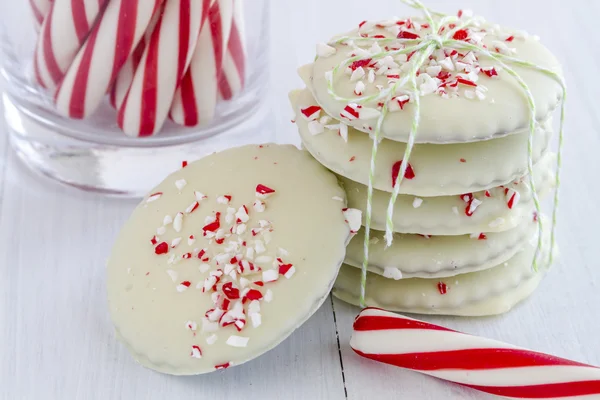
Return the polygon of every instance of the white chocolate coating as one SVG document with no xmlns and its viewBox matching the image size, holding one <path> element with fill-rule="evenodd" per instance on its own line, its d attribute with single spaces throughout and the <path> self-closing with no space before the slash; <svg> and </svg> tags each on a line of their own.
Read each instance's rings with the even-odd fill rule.
<svg viewBox="0 0 600 400">
<path fill-rule="evenodd" d="M 404 179 L 400 188 L 400 193 L 429 197 L 453 195 L 473 192 L 505 184 L 526 174 L 527 170 L 527 133 L 520 133 L 497 139 L 473 143 L 440 145 L 432 144 L 421 144 L 414 147 L 409 162 L 416 176 L 412 179 Z M 296 114 L 296 123 L 304 146 L 315 158 L 329 169 L 347 178 L 364 185 L 368 183 L 371 155 L 372 141 L 368 134 L 349 128 L 347 144 L 336 130 L 325 129 L 323 133 L 312 135 L 308 129 L 308 122 L 299 109 L 317 104 L 308 90 L 290 92 L 290 100 Z M 404 143 L 384 139 L 379 146 L 376 162 L 376 170 L 373 182 L 374 188 L 383 191 L 392 192 L 392 166 L 402 159 L 406 148 Z M 536 130 L 533 155 L 534 164 L 539 161 L 547 148 L 551 135 L 550 119 Z"/>
<path fill-rule="evenodd" d="M 482 232 L 498 232 L 512 229 L 530 218 L 533 205 L 527 176 L 521 180 L 487 190 L 490 197 L 483 191 L 473 193 L 474 197 L 482 202 L 469 217 L 466 212 L 467 204 L 460 196 L 418 197 L 408 195 L 399 195 L 395 204 L 393 219 L 395 232 L 435 235 L 458 235 Z M 543 197 L 554 185 L 554 174 L 552 169 L 555 162 L 555 154 L 547 153 L 534 168 L 534 177 L 538 194 Z M 386 212 L 390 197 L 390 193 L 375 190 L 373 196 L 371 227 L 376 230 L 385 231 Z M 341 182 L 347 193 L 349 207 L 360 209 L 365 213 L 367 201 L 367 186 L 340 177 Z M 509 197 L 505 193 L 506 187 L 519 193 L 519 199 L 509 209 L 508 205 Z"/>
<path fill-rule="evenodd" d="M 167 373 L 181 375 L 206 373 L 223 364 L 238 365 L 262 354 L 277 345 L 313 314 L 327 296 L 343 259 L 350 231 L 342 211 L 345 206 L 345 195 L 333 175 L 320 165 L 306 152 L 289 145 L 255 145 L 231 149 L 203 158 L 172 174 L 152 191 L 163 194 L 148 197 L 137 207 L 117 238 L 108 265 L 108 295 L 110 311 L 118 336 L 143 366 Z M 241 276 L 248 279 L 245 286 L 261 291 L 259 322 L 249 311 L 250 304 L 246 301 L 246 324 L 239 333 L 233 324 L 222 328 L 218 323 L 214 332 L 202 330 L 206 311 L 215 307 L 209 283 L 207 293 L 203 293 L 202 286 L 217 268 L 216 263 L 224 253 L 219 269 L 236 268 L 230 258 L 238 255 L 262 268 L 262 273 L 230 277 L 226 272 L 215 286 L 220 294 L 225 292 L 223 283 L 232 282 L 245 297 Z M 203 236 L 203 231 L 215 211 L 221 211 L 221 227 L 239 229 L 244 215 L 238 213 L 242 204 L 249 208 L 245 231 L 225 238 L 221 245 L 214 239 Z M 182 239 L 175 248 L 168 246 L 168 253 L 157 255 L 150 241 L 154 234 L 159 236 L 158 242 L 172 243 Z M 296 273 L 287 277 L 276 267 L 282 263 L 258 258 L 265 257 L 281 257 L 283 262 L 293 264 Z M 266 198 L 259 197 L 255 192 L 259 183 L 276 191 Z M 250 228 L 262 226 L 259 220 L 270 221 L 268 226 L 254 237 Z M 228 207 L 235 207 L 236 214 L 230 223 L 226 216 Z M 259 212 L 252 205 L 257 200 L 264 202 L 264 212 Z M 199 249 L 206 249 L 207 261 L 198 259 Z M 263 274 L 273 272 L 277 281 L 272 282 Z M 198 208 L 189 212 L 196 198 L 200 199 Z M 237 249 L 225 251 L 235 241 Z M 254 248 L 252 257 L 248 256 L 247 248 Z M 227 205 L 224 194 L 233 196 Z M 200 346 L 201 355 L 191 346 Z M 264 281 L 264 287 L 251 283 Z M 184 258 L 189 251 L 191 258 Z"/>
<path fill-rule="evenodd" d="M 531 219 L 508 231 L 492 233 L 476 233 L 472 235 L 446 236 L 424 236 L 408 234 L 394 234 L 394 240 L 390 248 L 385 248 L 384 232 L 378 231 L 371 231 L 371 245 L 369 249 L 369 271 L 379 275 L 404 279 L 409 278 L 440 278 L 487 269 L 503 263 L 514 256 L 531 237 L 535 234 L 537 225 Z M 348 245 L 345 264 L 359 268 L 362 268 L 363 254 L 364 231 L 361 229 Z M 398 269 L 400 274 L 393 270 Z"/>
<path fill-rule="evenodd" d="M 488 88 L 485 100 L 468 99 L 463 91 L 472 87 L 459 85 L 459 97 L 446 99 L 434 93 L 421 96 L 421 123 L 415 140 L 419 143 L 446 143 L 478 141 L 506 135 L 522 130 L 526 130 L 529 117 L 529 110 L 523 90 L 506 71 L 500 70 L 497 77 L 490 78 L 481 73 L 477 83 Z M 321 106 L 331 115 L 337 117 L 348 103 L 336 100 L 328 93 L 325 74 L 353 54 L 358 53 L 353 45 L 329 44 L 336 49 L 335 54 L 325 57 L 319 57 L 308 67 L 312 80 L 308 86 Z M 483 39 L 483 44 L 494 50 L 498 41 L 515 50 L 513 57 L 560 72 L 559 63 L 549 50 L 531 37 L 524 38 L 516 37 L 510 42 L 504 41 L 512 32 L 501 33 L 501 28 L 497 33 L 490 23 L 482 26 L 489 32 Z M 518 74 L 529 87 L 536 105 L 536 120 L 544 120 L 557 105 L 562 95 L 560 85 L 553 78 L 530 68 L 516 66 L 508 61 L 509 66 Z M 382 129 L 383 137 L 396 141 L 407 142 L 414 113 L 413 103 L 408 103 L 402 111 L 392 112 L 386 116 Z M 334 79 L 334 89 L 337 94 L 346 98 L 357 98 L 354 93 L 356 82 L 342 70 Z M 367 83 L 362 95 L 370 95 L 377 92 L 375 85 L 389 86 L 386 77 L 377 75 L 373 83 Z M 354 128 L 365 131 L 363 124 L 374 126 L 377 118 L 347 121 Z M 476 54 L 482 67 L 499 66 L 494 62 L 482 54 Z M 369 35 L 379 34 L 388 37 L 396 37 L 385 29 L 374 29 Z M 422 29 L 418 33 L 423 39 L 432 29 Z M 358 36 L 360 32 L 356 28 L 347 35 Z M 397 60 L 401 72 L 404 63 Z M 363 50 L 369 51 L 372 41 Z M 361 41 L 355 41 L 354 45 L 360 45 Z M 364 106 L 375 107 L 376 103 Z M 420 18 L 411 19 L 423 22 Z M 386 44 L 395 47 L 393 43 Z M 364 58 L 370 58 L 367 53 Z"/>
<path fill-rule="evenodd" d="M 376 274 L 368 273 L 366 289 L 366 305 L 396 311 L 429 314 L 472 316 L 480 316 L 498 314 L 508 311 L 516 304 L 528 296 L 537 286 L 546 271 L 543 262 L 538 272 L 533 271 L 531 265 L 536 243 L 531 239 L 511 259 L 494 267 L 481 271 L 457 275 L 452 277 L 433 279 L 414 278 L 397 280 L 388 279 Z M 344 265 L 340 271 L 333 290 L 334 296 L 352 304 L 358 305 L 361 269 Z M 548 254 L 543 252 L 539 260 L 545 260 Z M 445 286 L 443 291 L 439 286 L 441 282 Z"/>
</svg>

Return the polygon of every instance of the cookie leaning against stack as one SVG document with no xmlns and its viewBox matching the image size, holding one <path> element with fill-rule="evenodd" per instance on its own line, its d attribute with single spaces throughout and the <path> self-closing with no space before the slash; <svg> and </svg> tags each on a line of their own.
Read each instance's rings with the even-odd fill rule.
<svg viewBox="0 0 600 400">
<path fill-rule="evenodd" d="M 372 209 L 365 305 L 406 312 L 461 315 L 487 315 L 505 312 L 532 293 L 545 273 L 550 245 L 538 246 L 538 215 L 535 211 L 534 198 L 553 188 L 555 156 L 549 150 L 552 128 L 551 114 L 561 100 L 563 88 L 552 76 L 526 66 L 499 67 L 485 52 L 516 57 L 549 70 L 561 71 L 557 60 L 537 39 L 522 32 L 511 31 L 480 21 L 468 22 L 469 16 L 459 14 L 459 18 L 447 20 L 437 31 L 449 33 L 452 40 L 487 49 L 483 51 L 438 47 L 423 56 L 426 45 L 408 54 L 401 51 L 428 39 L 432 33 L 431 24 L 420 18 L 365 22 L 349 33 L 317 46 L 317 57 L 313 63 L 300 68 L 299 73 L 307 88 L 290 93 L 290 98 L 303 145 L 318 161 L 338 175 L 347 192 L 349 205 L 368 215 L 368 183 L 374 188 L 370 204 Z M 334 296 L 353 304 L 360 304 L 365 228 L 350 242 L 345 262 L 334 286 Z M 532 143 L 528 153 L 530 110 L 523 88 L 509 72 L 516 73 L 529 90 L 535 107 L 535 125 Z M 395 85 L 409 74 L 415 63 L 420 63 L 412 90 L 410 78 L 404 85 Z M 405 169 L 396 202 L 387 210 L 398 176 Z M 393 241 L 387 250 L 385 230 L 391 226 L 388 217 L 393 223 Z M 410 135 L 418 106 L 420 120 L 415 135 Z M 538 250 L 540 270 L 531 269 L 534 255 Z M 531 159 L 535 191 L 531 188 L 528 164 Z M 392 90 L 385 103 L 377 94 Z M 405 166 L 403 159 L 412 140 L 410 156 Z M 374 154 L 374 137 L 378 134 L 381 140 Z"/>
</svg>

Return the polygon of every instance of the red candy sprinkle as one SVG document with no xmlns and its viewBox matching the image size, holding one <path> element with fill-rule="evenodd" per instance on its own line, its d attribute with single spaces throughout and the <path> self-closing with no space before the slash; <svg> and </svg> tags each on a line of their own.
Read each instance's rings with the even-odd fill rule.
<svg viewBox="0 0 600 400">
<path fill-rule="evenodd" d="M 185 168 L 188 164 L 188 162 L 184 160 L 183 162 L 182 160 L 182 168 Z"/>
<path fill-rule="evenodd" d="M 152 245 L 156 245 L 157 243 L 157 237 L 155 236 L 153 236 L 151 240 L 150 240 Z"/>
<path fill-rule="evenodd" d="M 534 212 L 533 215 L 533 221 L 536 222 L 538 221 L 538 216 L 537 212 Z"/>
<path fill-rule="evenodd" d="M 493 67 L 491 68 L 482 70 L 482 72 L 489 77 L 497 76 L 498 74 L 495 68 Z"/>
<path fill-rule="evenodd" d="M 368 21 L 365 20 L 359 23 L 359 28 L 360 28 Z"/>
<path fill-rule="evenodd" d="M 401 167 L 403 161 L 401 160 L 393 164 L 392 169 L 392 185 L 395 185 L 397 179 L 400 171 Z M 407 167 L 404 174 L 404 178 L 410 180 L 411 180 L 416 177 L 413 169 L 410 163 L 408 163 Z"/>
<path fill-rule="evenodd" d="M 490 196 L 491 198 L 491 193 L 487 190 L 485 192 L 485 196 L 489 198 Z"/>
<path fill-rule="evenodd" d="M 463 29 L 459 29 L 461 30 L 458 30 L 454 33 L 453 38 L 455 40 L 463 40 L 467 39 L 468 35 L 468 34 L 467 30 Z"/>
<path fill-rule="evenodd" d="M 212 232 L 216 232 L 220 227 L 220 212 L 216 212 L 215 219 L 213 222 L 206 225 L 202 228 L 205 234 L 208 231 Z"/>
<path fill-rule="evenodd" d="M 262 293 L 259 291 L 255 289 L 251 289 L 246 295 L 245 298 L 252 301 L 253 300 L 261 300 L 263 297 Z"/>
<path fill-rule="evenodd" d="M 256 193 L 262 194 L 263 195 L 275 193 L 275 190 L 268 187 L 264 185 L 260 184 L 259 183 L 256 187 Z"/>
<path fill-rule="evenodd" d="M 279 266 L 279 274 L 284 275 L 294 266 L 291 264 L 283 264 Z"/>
<path fill-rule="evenodd" d="M 476 83 L 469 80 L 463 78 L 457 77 L 457 82 L 465 85 L 472 86 L 476 87 L 477 85 Z"/>
<path fill-rule="evenodd" d="M 223 285 L 222 290 L 225 295 L 229 299 L 233 300 L 238 299 L 240 298 L 240 294 L 239 289 L 238 289 L 234 287 L 232 282 L 228 282 Z"/>
<path fill-rule="evenodd" d="M 192 256 L 192 254 L 188 252 L 188 253 L 183 254 L 182 257 L 184 259 L 190 259 Z"/>
<path fill-rule="evenodd" d="M 462 158 L 460 158 L 460 162 L 462 163 L 466 163 L 466 159 Z"/>
<path fill-rule="evenodd" d="M 252 283 L 254 284 L 261 287 L 264 286 L 264 282 L 262 281 L 256 281 Z"/>
<path fill-rule="evenodd" d="M 443 282 L 439 281 L 437 285 L 439 293 L 442 295 L 446 294 L 448 289 L 447 285 Z"/>
<path fill-rule="evenodd" d="M 487 238 L 487 237 L 484 233 L 480 233 L 479 238 L 478 236 L 478 240 L 486 240 Z"/>
<path fill-rule="evenodd" d="M 353 156 L 349 159 L 349 162 L 353 162 L 356 158 L 357 157 Z"/>
<path fill-rule="evenodd" d="M 168 253 L 169 249 L 169 245 L 165 242 L 162 242 L 156 246 L 155 249 L 155 254 L 159 255 Z"/>
<path fill-rule="evenodd" d="M 191 282 L 189 281 L 184 281 L 180 283 L 182 284 L 180 285 L 186 286 L 184 287 L 189 287 L 191 286 Z"/>
<path fill-rule="evenodd" d="M 216 364 L 215 369 L 218 370 L 225 369 L 229 367 L 230 365 L 230 363 L 228 362 L 223 364 L 217 365 Z"/>
<path fill-rule="evenodd" d="M 416 39 L 420 37 L 419 35 L 408 31 L 401 30 L 397 36 L 397 38 L 402 39 Z"/>
<path fill-rule="evenodd" d="M 440 71 L 437 76 L 437 78 L 441 80 L 444 80 L 448 79 L 451 75 L 449 72 L 445 71 Z"/>
<path fill-rule="evenodd" d="M 300 110 L 303 115 L 307 118 L 309 118 L 313 115 L 321 110 L 321 107 L 314 105 L 302 109 Z"/>
<path fill-rule="evenodd" d="M 505 39 L 505 41 L 510 42 L 512 42 L 514 40 L 514 36 L 513 35 L 509 36 L 509 37 Z"/>
<path fill-rule="evenodd" d="M 364 59 L 355 61 L 351 64 L 350 65 L 351 70 L 353 71 L 359 68 L 360 67 L 364 67 L 368 66 L 371 63 L 372 59 L 370 58 L 366 58 L 368 59 Z"/>
</svg>

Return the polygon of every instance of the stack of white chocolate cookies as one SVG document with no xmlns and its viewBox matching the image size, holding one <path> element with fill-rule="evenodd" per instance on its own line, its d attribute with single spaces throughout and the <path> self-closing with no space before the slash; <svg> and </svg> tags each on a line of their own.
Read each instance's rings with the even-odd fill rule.
<svg viewBox="0 0 600 400">
<path fill-rule="evenodd" d="M 392 87 L 408 73 L 420 52 L 401 54 L 398 50 L 417 44 L 432 33 L 429 24 L 417 17 L 374 22 L 364 21 L 354 30 L 317 47 L 317 57 L 313 63 L 300 68 L 300 74 L 307 88 L 290 93 L 290 97 L 303 146 L 323 165 L 337 174 L 347 193 L 349 206 L 363 211 L 363 226 L 367 212 L 369 172 L 374 161 L 372 211 L 365 305 L 406 312 L 478 316 L 505 312 L 532 293 L 544 275 L 550 246 L 538 246 L 538 214 L 535 210 L 528 166 L 531 160 L 536 193 L 539 197 L 553 188 L 555 157 L 548 148 L 552 133 L 550 116 L 561 100 L 562 90 L 557 81 L 533 68 L 518 65 L 502 66 L 482 52 L 439 47 L 426 58 L 416 74 L 414 91 L 401 84 L 386 102 L 376 98 L 377 93 Z M 468 43 L 496 54 L 512 56 L 557 72 L 561 70 L 556 59 L 535 37 L 482 22 L 457 30 L 455 21 L 439 28 L 452 31 L 451 39 Z M 334 296 L 353 304 L 359 304 L 365 233 L 363 227 L 349 244 L 345 261 L 333 289 Z M 418 102 L 420 121 L 393 214 L 388 213 L 388 204 L 401 168 Z M 394 237 L 391 246 L 387 247 L 384 233 L 388 216 L 393 222 Z M 532 109 L 536 120 L 533 139 L 528 150 L 530 134 L 528 126 Z M 541 267 L 535 272 L 531 262 L 537 249 Z M 535 108 L 529 105 L 519 78 L 530 92 Z M 376 133 L 381 139 L 373 162 L 373 144 Z"/>
</svg>

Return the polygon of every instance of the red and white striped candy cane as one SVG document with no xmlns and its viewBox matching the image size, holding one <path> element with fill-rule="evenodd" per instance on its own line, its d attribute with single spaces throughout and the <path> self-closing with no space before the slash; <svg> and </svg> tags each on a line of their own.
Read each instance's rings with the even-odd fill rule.
<svg viewBox="0 0 600 400">
<path fill-rule="evenodd" d="M 493 340 L 466 334 L 375 308 L 367 308 L 360 313 L 354 323 L 354 330 L 350 343 L 353 350 L 363 357 L 409 369 L 495 395 L 511 398 L 532 399 L 600 399 L 600 368 L 521 348 Z"/>
<path fill-rule="evenodd" d="M 246 51 L 244 39 L 244 27 L 243 12 L 242 8 L 243 0 L 234 0 L 233 15 L 231 29 L 222 67 L 222 71 L 219 82 L 219 89 L 220 95 L 224 100 L 228 100 L 232 98 L 242 90 L 244 85 L 246 64 Z"/>
<path fill-rule="evenodd" d="M 33 15 L 36 29 L 39 29 L 43 23 L 45 18 L 49 11 L 53 0 L 29 0 L 30 7 Z"/>
<path fill-rule="evenodd" d="M 57 111 L 72 118 L 84 118 L 94 112 L 113 83 L 119 71 L 130 56 L 147 28 L 153 15 L 164 0 L 146 0 L 142 1 L 126 0 L 111 0 L 100 18 L 94 26 L 82 47 L 79 51 L 58 88 L 55 99 Z"/>
<path fill-rule="evenodd" d="M 214 118 L 218 96 L 218 83 L 224 57 L 224 50 L 227 44 L 233 15 L 233 0 L 214 0 L 209 8 L 207 21 L 203 23 L 195 50 L 188 71 L 184 76 L 180 86 L 174 97 L 170 115 L 174 122 L 186 126 L 195 126 L 207 124 Z"/>
<path fill-rule="evenodd" d="M 119 125 L 128 136 L 151 136 L 159 131 L 167 117 L 177 87 L 189 65 L 199 34 L 204 12 L 203 3 L 196 0 L 168 0 L 156 27 L 150 37 L 130 87 L 119 109 L 118 118 Z"/>
<path fill-rule="evenodd" d="M 90 32 L 94 22 L 103 9 L 107 0 L 54 0 L 44 20 L 37 43 L 34 55 L 34 67 L 36 79 L 41 86 L 50 89 L 55 89 L 58 85 Z"/>
</svg>

